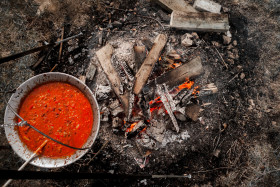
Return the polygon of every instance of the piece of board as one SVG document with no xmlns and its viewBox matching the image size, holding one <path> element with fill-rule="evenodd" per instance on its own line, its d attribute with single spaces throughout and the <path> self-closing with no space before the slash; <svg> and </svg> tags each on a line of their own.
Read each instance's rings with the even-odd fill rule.
<svg viewBox="0 0 280 187">
<path fill-rule="evenodd" d="M 229 30 L 229 24 L 228 15 L 226 14 L 220 14 L 205 12 L 191 12 L 187 13 L 185 12 L 173 11 L 171 15 L 170 26 L 171 28 L 175 28 L 185 30 L 197 31 L 210 32 L 225 32 Z"/>
<path fill-rule="evenodd" d="M 210 0 L 195 0 L 194 4 L 193 5 L 194 8 L 200 11 L 203 11 L 215 13 L 220 13 L 221 7 L 221 5 Z"/>
<path fill-rule="evenodd" d="M 197 10 L 185 1 L 183 0 L 154 0 L 154 2 L 158 4 L 164 9 L 170 13 L 172 13 L 174 11 L 192 12 L 197 12 Z"/>
<path fill-rule="evenodd" d="M 134 94 L 138 95 L 141 91 L 143 87 L 146 83 L 152 71 L 155 64 L 158 60 L 161 54 L 161 52 L 165 45 L 167 41 L 167 36 L 163 34 L 159 34 L 156 38 L 152 47 L 152 48 L 135 76 L 135 81 L 133 89 Z"/>
<path fill-rule="evenodd" d="M 109 44 L 106 45 L 96 52 L 97 57 L 102 68 L 111 84 L 111 86 L 115 93 L 119 98 L 123 106 L 126 115 L 127 113 L 128 115 L 128 100 L 129 94 L 130 93 L 126 92 L 122 94 L 120 90 L 121 85 L 121 81 L 119 77 L 117 72 L 113 66 L 111 62 L 111 58 L 114 50 L 112 46 Z"/>
<path fill-rule="evenodd" d="M 196 58 L 190 61 L 190 62 L 180 66 L 177 68 L 169 71 L 151 81 L 144 87 L 143 92 L 145 94 L 147 94 L 149 91 L 154 89 L 157 83 L 158 84 L 166 84 L 166 85 L 168 88 L 170 90 L 186 81 L 186 78 L 190 79 L 195 77 L 203 73 L 203 68 L 200 57 L 196 57 Z"/>
</svg>

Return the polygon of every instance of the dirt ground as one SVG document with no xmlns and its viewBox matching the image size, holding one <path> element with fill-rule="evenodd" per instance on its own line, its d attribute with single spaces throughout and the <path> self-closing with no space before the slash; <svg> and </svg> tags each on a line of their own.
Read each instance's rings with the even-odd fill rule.
<svg viewBox="0 0 280 187">
<path fill-rule="evenodd" d="M 203 121 L 194 122 L 190 120 L 179 124 L 182 129 L 187 129 L 191 137 L 182 143 L 175 142 L 157 150 L 151 150 L 148 164 L 141 169 L 130 154 L 130 145 L 135 146 L 135 142 L 131 140 L 126 140 L 122 134 L 114 133 L 110 123 L 102 122 L 98 138 L 91 151 L 77 162 L 67 167 L 56 169 L 43 169 L 28 165 L 25 170 L 38 171 L 58 171 L 127 174 L 167 174 L 186 175 L 190 177 L 181 179 L 111 180 L 19 180 L 12 182 L 13 186 L 90 186 L 94 185 L 103 186 L 256 186 L 280 186 L 280 62 L 280 34 L 279 30 L 280 18 L 280 0 L 231 0 L 227 1 L 215 0 L 228 11 L 231 29 L 232 41 L 236 39 L 239 58 L 228 63 L 228 68 L 225 67 L 211 46 L 211 41 L 216 41 L 221 44 L 218 48 L 223 57 L 227 57 L 228 46 L 223 45 L 222 33 L 203 33 L 198 32 L 199 38 L 204 40 L 209 46 L 203 45 L 198 52 L 191 48 L 186 50 L 187 58 L 194 54 L 200 54 L 203 60 L 203 65 L 207 70 L 208 74 L 204 76 L 208 83 L 214 82 L 219 90 L 218 94 L 201 99 L 201 103 L 212 103 L 199 114 Z M 40 45 L 45 41 L 52 42 L 59 39 L 64 27 L 64 38 L 83 32 L 83 37 L 64 43 L 61 60 L 55 70 L 77 76 L 85 75 L 90 64 L 98 65 L 94 52 L 108 42 L 120 40 L 125 42 L 147 36 L 152 38 L 159 33 L 164 33 L 171 37 L 179 38 L 187 32 L 163 27 L 168 24 L 158 12 L 162 8 L 147 0 L 119 0 L 109 1 L 97 0 L 93 1 L 69 0 L 64 1 L 52 0 L 1 0 L 0 5 L 0 58 Z M 13 89 L 29 78 L 37 74 L 50 71 L 58 61 L 58 46 L 51 51 L 49 58 L 35 69 L 30 68 L 45 52 L 32 54 L 14 61 L 8 62 L 0 65 L 0 90 Z M 14 153 L 6 139 L 4 130 L 0 128 L 0 169 L 18 169 L 24 161 Z M 5 104 L 0 94 L 0 122 L 3 123 Z M 109 143 L 96 158 L 92 159 L 94 155 L 109 138 L 112 137 Z M 86 81 L 90 88 L 94 90 L 98 80 Z M 98 66 L 97 77 L 104 77 Z M 99 42 L 98 37 L 102 30 L 103 40 Z M 70 56 L 75 62 L 70 61 Z"/>
</svg>

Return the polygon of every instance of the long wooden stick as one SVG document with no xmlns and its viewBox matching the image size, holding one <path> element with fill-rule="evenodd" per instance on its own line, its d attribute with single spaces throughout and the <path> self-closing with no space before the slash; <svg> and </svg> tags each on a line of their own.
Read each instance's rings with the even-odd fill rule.
<svg viewBox="0 0 280 187">
<path fill-rule="evenodd" d="M 19 171 L 23 170 L 27 164 L 31 162 L 37 155 L 38 152 L 46 145 L 49 140 L 48 139 L 44 141 L 31 156 L 27 161 L 26 159 L 26 162 L 17 170 Z M 2 186 L 4 187 L 8 186 L 12 181 L 12 179 L 10 179 Z"/>
</svg>

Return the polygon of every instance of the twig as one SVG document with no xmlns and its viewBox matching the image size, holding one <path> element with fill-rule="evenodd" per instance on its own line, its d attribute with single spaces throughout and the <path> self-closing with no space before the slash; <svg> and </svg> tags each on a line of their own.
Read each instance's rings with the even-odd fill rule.
<svg viewBox="0 0 280 187">
<path fill-rule="evenodd" d="M 220 53 L 214 45 L 213 46 L 217 53 L 220 58 L 227 69 L 228 69 L 228 65 L 226 64 L 223 58 Z M 203 38 L 202 41 L 209 47 L 210 47 L 204 40 Z"/>
<path fill-rule="evenodd" d="M 138 15 L 136 13 L 136 16 L 146 18 L 151 19 L 159 23 L 159 24 L 162 28 L 164 31 L 165 29 L 161 22 L 158 20 L 154 18 L 148 16 Z"/>
<path fill-rule="evenodd" d="M 95 153 L 95 154 L 90 160 L 87 164 L 88 164 L 101 152 L 104 147 L 105 149 L 105 147 L 110 141 L 110 139 L 106 141 L 99 150 L 99 151 Z"/>
<path fill-rule="evenodd" d="M 229 169 L 235 169 L 233 168 L 225 167 L 221 167 L 219 168 L 215 168 L 210 170 L 206 170 L 202 171 L 192 172 L 193 174 L 198 173 L 204 173 L 211 172 L 216 170 Z"/>
<path fill-rule="evenodd" d="M 58 61 L 55 65 L 50 71 L 51 72 L 57 67 L 60 62 L 62 50 L 63 44 L 64 43 L 60 43 L 59 53 L 58 57 Z M 61 37 L 60 41 L 62 41 L 64 36 L 64 28 L 63 26 L 61 33 Z"/>
<path fill-rule="evenodd" d="M 44 141 L 31 156 L 27 161 L 26 159 L 26 162 L 17 170 L 19 171 L 23 170 L 27 164 L 31 162 L 37 155 L 38 152 L 46 145 L 49 140 L 48 139 Z M 12 179 L 10 179 L 1 187 L 5 187 L 9 185 L 12 181 Z"/>
</svg>

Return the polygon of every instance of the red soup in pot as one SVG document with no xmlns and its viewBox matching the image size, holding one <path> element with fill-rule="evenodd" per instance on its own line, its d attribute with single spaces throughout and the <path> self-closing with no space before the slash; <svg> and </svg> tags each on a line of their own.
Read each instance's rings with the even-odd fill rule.
<svg viewBox="0 0 280 187">
<path fill-rule="evenodd" d="M 81 148 L 86 142 L 91 133 L 93 122 L 93 113 L 91 105 L 89 101 L 83 93 L 77 88 L 67 83 L 59 82 L 52 82 L 43 84 L 33 89 L 25 98 L 21 104 L 18 114 L 30 124 L 51 137 L 65 144 L 75 147 Z M 18 127 L 19 136 L 21 140 L 30 150 L 35 151 L 47 138 L 45 137 L 28 126 Z M 41 154 L 48 157 L 57 158 L 69 156 L 75 153 L 76 150 L 69 148 L 50 140 L 44 148 Z"/>
</svg>

